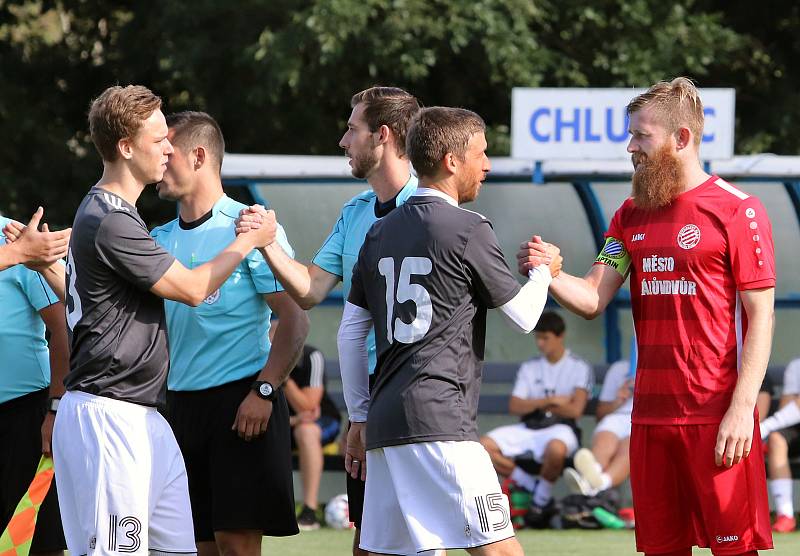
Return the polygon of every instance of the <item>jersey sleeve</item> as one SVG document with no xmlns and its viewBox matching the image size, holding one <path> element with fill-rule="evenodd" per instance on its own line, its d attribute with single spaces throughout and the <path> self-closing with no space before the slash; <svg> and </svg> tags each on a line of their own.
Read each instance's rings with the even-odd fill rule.
<svg viewBox="0 0 800 556">
<path fill-rule="evenodd" d="M 246 258 L 248 268 L 252 278 L 257 292 L 261 294 L 269 294 L 284 291 L 283 287 L 277 280 L 268 264 L 259 250 L 255 249 L 250 252 Z M 290 257 L 294 258 L 294 251 L 289 243 L 284 228 L 278 224 L 275 241 L 277 241 L 281 247 Z"/>
<path fill-rule="evenodd" d="M 101 261 L 121 276 L 128 280 L 142 290 L 149 290 L 166 272 L 176 259 L 152 238 L 142 223 L 129 213 L 122 211 L 114 211 L 106 215 L 98 228 L 95 240 L 96 250 Z"/>
<path fill-rule="evenodd" d="M 631 259 L 630 254 L 626 247 L 623 239 L 622 214 L 625 204 L 623 204 L 616 212 L 612 218 L 611 224 L 605 234 L 605 242 L 602 249 L 595 260 L 594 264 L 600 264 L 608 266 L 618 272 L 623 278 L 627 277 L 631 263 Z"/>
<path fill-rule="evenodd" d="M 369 235 L 360 249 L 358 260 L 354 266 L 351 282 L 351 288 L 349 292 L 347 301 L 364 309 L 369 309 L 363 282 L 366 271 L 364 267 L 365 263 L 365 251 L 369 242 Z"/>
<path fill-rule="evenodd" d="M 612 402 L 616 400 L 618 391 L 625 381 L 629 365 L 627 361 L 618 361 L 611 365 L 606 374 L 598 400 L 602 402 Z"/>
<path fill-rule="evenodd" d="M 765 208 L 757 198 L 751 196 L 744 200 L 734 213 L 726 228 L 729 249 L 730 263 L 737 289 L 741 291 L 754 289 L 774 287 L 776 282 L 774 247 L 771 224 Z"/>
<path fill-rule="evenodd" d="M 594 373 L 592 368 L 589 364 L 582 360 L 579 360 L 578 365 L 578 371 L 576 374 L 574 388 L 577 389 L 583 389 L 589 392 L 590 396 L 592 392 L 594 383 Z"/>
<path fill-rule="evenodd" d="M 464 253 L 464 262 L 477 295 L 485 304 L 489 308 L 496 308 L 510 301 L 519 291 L 521 287 L 510 271 L 491 225 L 487 220 L 482 220 L 473 230 L 468 240 Z"/>
<path fill-rule="evenodd" d="M 44 279 L 38 272 L 25 268 L 21 268 L 21 285 L 24 292 L 30 303 L 35 310 L 39 311 L 58 302 L 58 298 Z M 58 264 L 62 264 L 59 260 Z"/>
<path fill-rule="evenodd" d="M 511 394 L 511 396 L 523 399 L 528 399 L 532 398 L 532 394 L 529 385 L 530 382 L 527 375 L 530 373 L 529 365 L 527 362 L 520 365 L 516 376 L 514 385 Z"/>
<path fill-rule="evenodd" d="M 317 253 L 312 259 L 312 263 L 324 270 L 339 277 L 343 277 L 343 257 L 346 233 L 345 218 L 344 208 L 342 213 L 336 223 L 329 235 Z"/>
<path fill-rule="evenodd" d="M 783 385 L 783 389 L 782 391 L 783 395 L 800 395 L 800 359 L 796 359 L 789 363 L 784 371 Z"/>
</svg>

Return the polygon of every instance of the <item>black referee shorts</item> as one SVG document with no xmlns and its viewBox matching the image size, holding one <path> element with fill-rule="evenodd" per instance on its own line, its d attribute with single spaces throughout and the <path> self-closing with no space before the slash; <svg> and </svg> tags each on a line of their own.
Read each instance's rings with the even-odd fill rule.
<svg viewBox="0 0 800 556">
<path fill-rule="evenodd" d="M 28 488 L 35 474 L 41 455 L 41 426 L 47 411 L 48 389 L 46 388 L 0 404 L 0 446 L 4 447 L 0 452 L 0 533 L 6 528 L 18 503 Z M 41 505 L 31 546 L 31 553 L 66 550 L 66 545 L 57 500 L 56 483 L 54 479 L 49 491 Z"/>
<path fill-rule="evenodd" d="M 205 390 L 184 392 L 168 392 L 167 416 L 184 457 L 187 471 L 196 542 L 214 541 L 214 531 L 242 529 L 261 530 L 266 536 L 287 536 L 299 533 L 296 521 L 293 490 L 288 407 L 282 389 L 278 390 L 266 433 L 248 442 L 231 429 L 239 406 L 250 391 L 254 376 Z"/>
</svg>

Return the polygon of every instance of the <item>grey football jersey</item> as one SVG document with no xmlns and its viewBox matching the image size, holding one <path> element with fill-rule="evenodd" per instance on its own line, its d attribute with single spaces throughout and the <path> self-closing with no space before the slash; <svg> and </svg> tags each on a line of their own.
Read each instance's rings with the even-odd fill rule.
<svg viewBox="0 0 800 556">
<path fill-rule="evenodd" d="M 516 295 L 521 287 L 507 266 L 490 222 L 481 215 L 452 205 L 440 197 L 415 196 L 373 226 L 365 239 L 354 271 L 349 301 L 370 311 L 374 323 L 378 357 L 367 425 L 367 449 L 422 441 L 477 440 L 477 412 L 484 352 L 486 311 L 504 304 Z"/>
<path fill-rule="evenodd" d="M 71 344 L 70 371 L 64 382 L 68 390 L 76 390 L 145 405 L 162 405 L 164 401 L 169 360 L 163 300 L 148 290 L 163 276 L 175 259 L 151 237 L 135 207 L 119 197 L 95 186 L 82 201 L 73 224 L 67 263 L 67 320 Z"/>
</svg>

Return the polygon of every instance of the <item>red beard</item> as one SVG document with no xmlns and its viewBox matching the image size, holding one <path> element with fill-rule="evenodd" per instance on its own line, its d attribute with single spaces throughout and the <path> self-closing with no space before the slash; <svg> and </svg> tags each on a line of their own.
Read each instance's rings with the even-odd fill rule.
<svg viewBox="0 0 800 556">
<path fill-rule="evenodd" d="M 648 157 L 642 153 L 633 153 L 632 158 L 635 168 L 632 180 L 632 197 L 636 206 L 645 210 L 654 210 L 670 204 L 683 190 L 681 167 L 678 158 L 671 154 L 669 146 L 666 145 L 652 157 Z"/>
</svg>

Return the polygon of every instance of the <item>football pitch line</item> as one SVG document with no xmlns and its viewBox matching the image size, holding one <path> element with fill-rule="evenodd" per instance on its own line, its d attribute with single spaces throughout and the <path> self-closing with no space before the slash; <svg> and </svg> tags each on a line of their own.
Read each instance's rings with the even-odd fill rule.
<svg viewBox="0 0 800 556">
<path fill-rule="evenodd" d="M 526 554 L 552 556 L 636 556 L 633 533 L 629 531 L 544 530 L 540 531 L 525 530 L 517 533 Z M 265 538 L 262 548 L 262 555 L 267 556 L 350 556 L 352 537 L 350 531 L 340 531 L 324 528 L 317 531 L 303 532 L 296 536 L 285 538 Z M 765 556 L 794 556 L 800 554 L 800 532 L 775 536 L 775 550 L 759 552 Z M 710 551 L 706 549 L 695 549 L 694 555 L 711 555 Z M 462 551 L 451 551 L 447 554 L 467 554 Z"/>
</svg>

